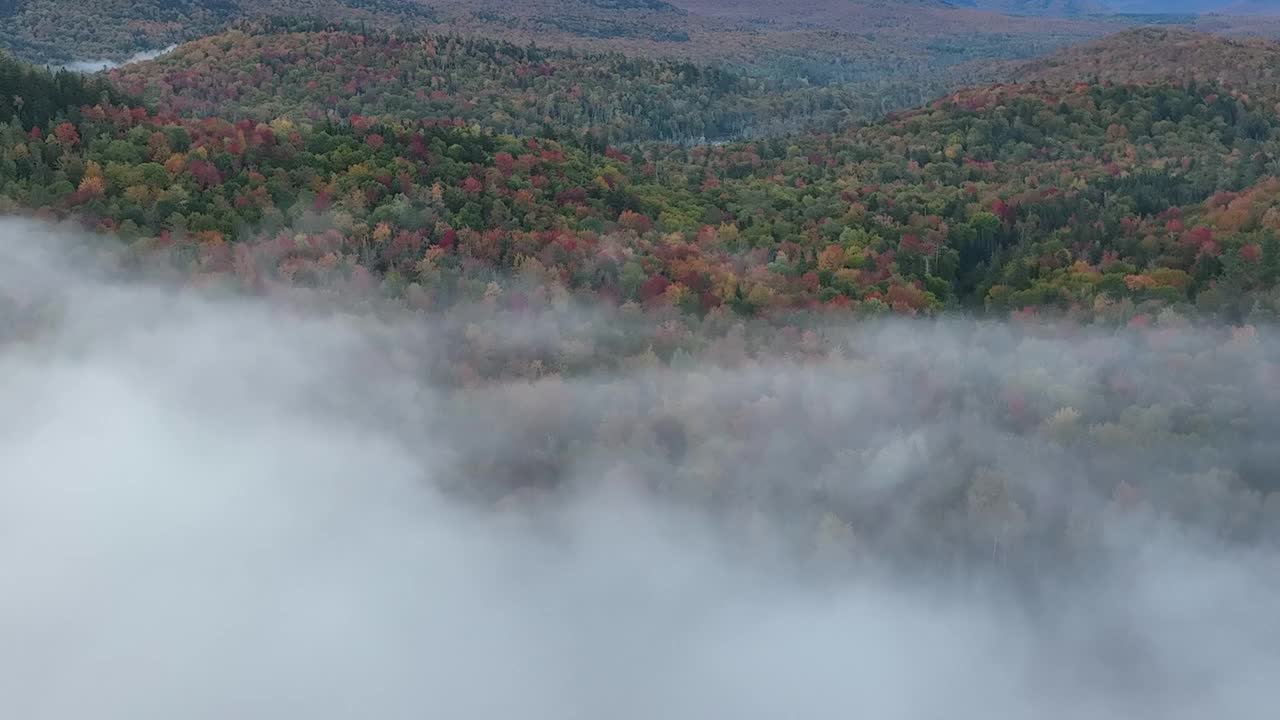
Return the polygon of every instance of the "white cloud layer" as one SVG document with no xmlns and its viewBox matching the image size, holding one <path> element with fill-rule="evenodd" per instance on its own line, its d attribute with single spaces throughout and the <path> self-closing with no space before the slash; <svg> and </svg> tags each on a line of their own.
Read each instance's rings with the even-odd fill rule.
<svg viewBox="0 0 1280 720">
<path fill-rule="evenodd" d="M 744 559 L 702 516 L 616 494 L 583 491 L 545 517 L 493 514 L 433 490 L 463 453 L 511 442 L 500 410 L 518 402 L 516 389 L 463 406 L 494 429 L 463 449 L 457 436 L 424 431 L 455 424 L 456 400 L 407 376 L 369 372 L 370 330 L 358 322 L 114 281 L 68 260 L 55 231 L 18 220 L 0 223 L 0 377 L 0 717 L 39 720 L 437 718 L 557 720 L 864 718 L 899 720 L 1263 718 L 1273 713 L 1280 668 L 1277 563 L 1262 551 L 1200 544 L 1155 530 L 1133 545 L 1127 571 L 1080 584 L 1064 581 L 1033 610 L 982 577 L 931 581 L 884 570 L 819 578 Z M 885 439 L 868 493 L 880 492 L 912 462 L 905 435 Z M 885 335 L 903 352 L 941 336 L 913 337 L 910 326 Z M 727 372 L 707 372 L 716 385 L 707 401 L 748 381 Z M 826 393 L 845 393 L 857 405 L 859 377 L 847 375 Z M 934 348 L 959 366 L 973 359 L 962 350 Z M 591 385 L 566 383 L 602 403 L 625 396 L 591 395 Z M 24 322 L 49 299 L 44 325 Z M 421 338 L 424 329 L 406 325 L 402 336 Z M 801 442 L 776 429 L 778 443 Z"/>
</svg>

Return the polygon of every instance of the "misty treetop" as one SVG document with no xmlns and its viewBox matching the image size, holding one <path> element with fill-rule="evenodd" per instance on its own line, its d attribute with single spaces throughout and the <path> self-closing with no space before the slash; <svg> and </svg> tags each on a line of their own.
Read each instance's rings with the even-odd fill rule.
<svg viewBox="0 0 1280 720">
<path fill-rule="evenodd" d="M 1272 328 L 1194 327 L 1167 309 L 1152 327 L 1110 329 L 1022 322 L 903 319 L 775 326 L 726 314 L 653 316 L 560 298 L 514 311 L 503 300 L 507 287 L 442 313 L 411 313 L 384 298 L 335 303 L 333 288 L 270 287 L 271 297 L 247 301 L 97 264 L 94 251 L 122 248 L 45 224 L 0 219 L 0 360 L 15 407 L 40 409 L 0 425 L 4 623 L 40 642 L 0 653 L 19 681 L 0 697 L 6 717 L 219 715 L 229 696 L 259 698 L 247 716 L 330 718 L 356 693 L 403 716 L 431 715 L 443 706 L 477 720 L 594 718 L 698 720 L 713 715 L 766 719 L 803 707 L 803 717 L 859 717 L 873 700 L 892 719 L 989 716 L 1048 719 L 1147 717 L 1181 720 L 1244 715 L 1273 698 L 1275 599 L 1280 596 L 1280 450 L 1276 444 L 1280 343 Z M 497 672 L 505 684 L 496 702 L 485 694 Z M 97 670 L 105 656 L 114 660 L 106 689 Z"/>
<path fill-rule="evenodd" d="M 218 305 L 220 295 L 193 290 L 174 296 L 147 271 L 166 269 L 155 254 L 144 255 L 141 275 L 117 263 L 107 282 L 133 288 L 85 321 L 86 307 L 103 293 L 81 276 L 104 277 L 92 255 L 74 251 L 75 266 L 6 265 L 0 276 L 0 354 L 20 358 L 33 347 L 58 347 L 57 338 L 90 335 L 98 348 L 113 328 L 182 328 L 183 337 L 199 332 L 257 332 L 268 324 L 304 347 L 305 372 L 279 360 L 300 349 L 268 342 L 258 355 L 200 360 L 193 399 L 215 392 L 214 377 L 231 376 L 250 386 L 280 382 L 284 370 L 323 387 L 308 394 L 308 412 L 343 411 L 344 422 L 402 437 L 421 455 L 423 483 L 484 510 L 538 507 L 619 489 L 634 498 L 705 514 L 756 560 L 811 563 L 822 573 L 923 572 L 934 578 L 990 572 L 1040 590 L 1126 566 L 1146 544 L 1167 540 L 1152 528 L 1216 547 L 1275 547 L 1280 541 L 1280 451 L 1272 439 L 1280 424 L 1280 340 L 1269 327 L 1198 326 L 1167 307 L 1150 325 L 1110 328 L 1056 322 L 897 319 L 852 323 L 847 315 L 800 314 L 781 324 L 716 310 L 703 316 L 581 304 L 551 280 L 532 277 L 520 289 L 489 286 L 481 298 L 457 303 L 445 312 L 422 313 L 361 286 L 271 283 L 268 302 Z M 19 260 L 63 252 L 45 228 L 18 227 Z M 319 362 L 313 347 L 318 335 L 335 354 Z"/>
</svg>

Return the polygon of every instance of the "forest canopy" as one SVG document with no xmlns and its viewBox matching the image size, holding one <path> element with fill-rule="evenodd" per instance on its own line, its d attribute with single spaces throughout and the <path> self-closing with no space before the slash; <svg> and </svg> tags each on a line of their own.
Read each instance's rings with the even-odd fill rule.
<svg viewBox="0 0 1280 720">
<path fill-rule="evenodd" d="M 1275 312 L 1279 222 L 1270 211 L 1280 133 L 1270 108 L 1228 88 L 1190 82 L 1182 85 L 1034 84 L 975 88 L 947 96 L 921 109 L 838 131 L 689 147 L 652 143 L 630 148 L 533 127 L 515 136 L 465 121 L 447 106 L 439 117 L 178 117 L 172 99 L 150 108 L 108 102 L 46 111 L 0 130 L 0 198 L 11 205 L 74 218 L 144 246 L 161 247 L 190 273 L 222 276 L 251 289 L 264 277 L 308 284 L 344 283 L 367 275 L 388 294 L 429 307 L 477 297 L 520 276 L 539 277 L 610 303 L 665 307 L 700 317 L 717 309 L 750 316 L 802 310 L 931 313 L 952 309 L 1067 314 L 1113 322 L 1144 322 L 1164 308 L 1241 320 Z M 73 92 L 41 101 L 39 108 L 83 101 L 102 81 L 24 71 L 23 81 L 53 90 L 70 81 Z M 541 50 L 454 42 L 458 60 L 489 67 L 489 53 L 528 64 Z M 632 62 L 614 68 L 640 74 L 680 69 Z M 699 71 L 695 83 L 718 76 Z"/>
</svg>

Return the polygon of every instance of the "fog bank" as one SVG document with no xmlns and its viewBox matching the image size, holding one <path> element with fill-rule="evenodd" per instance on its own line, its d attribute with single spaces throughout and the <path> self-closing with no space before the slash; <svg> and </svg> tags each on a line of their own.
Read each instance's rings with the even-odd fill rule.
<svg viewBox="0 0 1280 720">
<path fill-rule="evenodd" d="M 1278 359 L 1276 337 L 1264 328 L 1234 347 L 1187 330 L 1162 348 L 1132 336 L 1025 337 L 1002 325 L 912 323 L 829 329 L 848 349 L 817 364 L 734 358 L 730 339 L 715 360 L 460 389 L 427 379 L 426 361 L 458 351 L 439 317 L 373 320 L 124 280 L 90 260 L 64 232 L 24 221 L 0 220 L 0 678 L 0 716 L 27 720 L 204 718 L 741 719 L 860 717 L 893 720 L 1020 718 L 1255 718 L 1269 715 L 1280 670 L 1280 570 L 1273 541 L 1280 504 L 1264 485 L 1274 409 L 1262 384 L 1240 374 Z M 554 331 L 512 321 L 487 328 L 493 346 L 547 343 Z M 1056 421 L 1019 426 L 1033 412 Z M 1007 398 L 1011 381 L 1028 390 Z"/>
</svg>

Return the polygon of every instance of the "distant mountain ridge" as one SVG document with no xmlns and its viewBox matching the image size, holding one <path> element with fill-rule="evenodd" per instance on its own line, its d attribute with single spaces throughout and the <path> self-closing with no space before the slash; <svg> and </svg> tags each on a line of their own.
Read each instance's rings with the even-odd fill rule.
<svg viewBox="0 0 1280 720">
<path fill-rule="evenodd" d="M 1007 74 L 1020 81 L 1143 83 L 1212 83 L 1252 96 L 1280 102 L 1280 43 L 1256 38 L 1230 38 L 1178 28 L 1151 27 L 1122 32 L 1099 40 L 1064 49 L 1046 57 L 1025 62 Z"/>
<path fill-rule="evenodd" d="M 774 58 L 792 78 L 803 81 L 866 80 L 865 66 L 890 63 L 925 78 L 950 65 L 996 58 L 1026 57 L 1060 45 L 1096 37 L 1115 30 L 1115 23 L 1084 15 L 1098 0 L 956 0 L 972 7 L 945 0 L 747 0 L 469 0 L 94 0 L 0 0 L 0 47 L 29 62 L 61 65 L 88 58 L 113 60 L 224 31 L 235 22 L 271 18 L 355 23 L 397 32 L 421 31 L 459 33 L 522 43 L 578 47 L 593 51 L 617 51 L 649 58 L 659 56 L 760 64 Z M 1019 11 L 1002 15 L 984 8 L 996 6 Z M 1030 13 L 1052 12 L 1060 17 L 1030 17 Z"/>
<path fill-rule="evenodd" d="M 1096 0 L 951 0 L 951 4 L 955 6 L 1020 15 L 1055 16 L 1072 16 L 1107 13 L 1108 9 L 1103 3 Z"/>
<path fill-rule="evenodd" d="M 1088 15 L 1127 14 L 1178 15 L 1188 14 L 1269 15 L 1280 15 L 1280 0 L 947 0 L 947 4 L 960 8 L 968 8 L 1017 15 L 1068 17 Z"/>
<path fill-rule="evenodd" d="M 1222 12 L 1229 14 L 1241 14 L 1246 15 L 1250 14 L 1274 16 L 1280 16 L 1280 3 L 1275 0 L 1239 0 L 1223 8 Z"/>
<path fill-rule="evenodd" d="M 1199 14 L 1219 12 L 1232 12 L 1240 14 L 1266 14 L 1280 11 L 1275 0 L 1248 0 L 1233 2 L 1229 0 L 1105 0 L 1109 11 L 1124 13 L 1167 14 L 1177 14 L 1184 13 Z"/>
<path fill-rule="evenodd" d="M 1280 35 L 1280 20 L 1261 28 L 1258 19 L 1229 14 L 1195 15 L 1208 9 L 1224 13 L 1273 12 L 1274 0 L 885 0 L 613 0 L 330 0 L 0 0 L 0 48 L 26 61 L 61 66 L 87 59 L 120 60 L 138 53 L 221 32 L 236 22 L 269 18 L 357 23 L 385 30 L 459 33 L 516 42 L 621 52 L 649 58 L 658 56 L 774 66 L 799 82 L 867 81 L 866 65 L 888 64 L 925 79 L 956 65 L 1039 55 L 1058 47 L 1095 38 L 1135 24 L 1154 21 L 1140 13 L 1165 12 L 1159 22 L 1185 24 L 1224 33 Z"/>
</svg>

